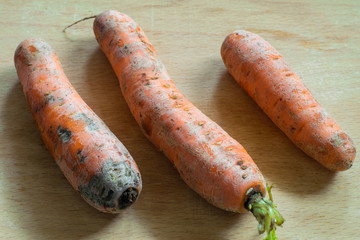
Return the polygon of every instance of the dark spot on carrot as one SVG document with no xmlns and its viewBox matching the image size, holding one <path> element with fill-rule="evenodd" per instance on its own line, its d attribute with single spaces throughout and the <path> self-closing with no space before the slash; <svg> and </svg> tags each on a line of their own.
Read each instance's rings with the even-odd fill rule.
<svg viewBox="0 0 360 240">
<path fill-rule="evenodd" d="M 45 104 L 51 103 L 55 101 L 55 97 L 54 99 L 53 95 L 49 94 L 45 94 Z"/>
<path fill-rule="evenodd" d="M 143 100 L 139 101 L 138 105 L 141 107 L 143 107 L 145 103 L 145 102 L 146 101 Z M 140 117 L 141 119 L 142 115 L 140 112 Z"/>
<path fill-rule="evenodd" d="M 249 167 L 245 165 L 241 166 L 242 171 L 243 170 L 245 170 Z"/>
<path fill-rule="evenodd" d="M 204 121 L 202 121 L 198 123 L 199 126 L 203 126 L 206 122 Z"/>
<path fill-rule="evenodd" d="M 33 53 L 38 51 L 38 50 L 35 46 L 31 45 L 29 47 L 29 51 Z"/>
<path fill-rule="evenodd" d="M 249 75 L 251 71 L 248 71 L 246 74 L 246 76 L 250 76 Z"/>
<path fill-rule="evenodd" d="M 88 156 L 83 156 L 82 154 L 82 150 L 78 150 L 77 155 L 79 159 L 79 163 L 83 163 L 87 157 Z"/>
<path fill-rule="evenodd" d="M 34 112 L 37 113 L 44 108 L 44 105 L 42 104 L 37 104 L 36 108 L 35 108 Z"/>
<path fill-rule="evenodd" d="M 146 77 L 146 73 L 142 73 L 141 77 L 142 76 L 144 79 Z"/>
<path fill-rule="evenodd" d="M 291 127 L 291 133 L 294 133 L 295 131 L 295 127 Z"/>
<path fill-rule="evenodd" d="M 145 116 L 142 120 L 141 118 L 141 126 L 145 133 L 149 136 L 151 136 L 152 131 L 152 127 L 151 118 L 149 116 Z"/>
<path fill-rule="evenodd" d="M 118 205 L 119 209 L 124 209 L 128 207 L 133 204 L 136 200 L 138 196 L 138 193 L 136 189 L 132 188 L 129 188 L 123 192 L 118 201 Z"/>
<path fill-rule="evenodd" d="M 108 46 L 111 48 L 113 43 L 113 39 L 112 38 L 109 42 Z"/>
<path fill-rule="evenodd" d="M 60 125 L 57 129 L 58 135 L 62 142 L 65 143 L 69 142 L 71 137 L 71 131 L 66 128 L 62 128 Z"/>
<path fill-rule="evenodd" d="M 242 178 L 245 179 L 247 178 L 248 174 L 246 173 L 242 175 Z"/>
<path fill-rule="evenodd" d="M 282 98 L 280 98 L 279 101 L 282 101 Z"/>
<path fill-rule="evenodd" d="M 176 129 L 177 131 L 180 130 L 180 127 L 177 127 Z"/>
<path fill-rule="evenodd" d="M 241 160 L 237 162 L 237 165 L 241 166 L 241 165 L 245 162 Z"/>
<path fill-rule="evenodd" d="M 110 190 L 109 189 L 107 196 L 103 199 L 106 201 L 110 201 L 112 198 L 114 194 L 114 191 Z"/>
<path fill-rule="evenodd" d="M 288 73 L 284 75 L 288 77 L 289 76 L 295 75 L 292 73 Z"/>
</svg>

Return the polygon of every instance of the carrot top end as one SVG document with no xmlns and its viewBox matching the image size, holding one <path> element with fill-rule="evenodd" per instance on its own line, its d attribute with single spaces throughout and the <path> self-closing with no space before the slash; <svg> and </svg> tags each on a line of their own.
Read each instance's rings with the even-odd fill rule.
<svg viewBox="0 0 360 240">
<path fill-rule="evenodd" d="M 270 199 L 266 199 L 261 196 L 261 194 L 257 193 L 251 195 L 249 200 L 247 204 L 247 207 L 253 214 L 258 221 L 259 224 L 258 227 L 259 234 L 266 232 L 267 236 L 262 240 L 274 240 L 278 239 L 275 234 L 276 226 L 281 226 L 285 220 L 278 210 L 277 210 L 272 198 L 271 190 L 273 186 L 267 186 L 267 189 Z"/>
</svg>

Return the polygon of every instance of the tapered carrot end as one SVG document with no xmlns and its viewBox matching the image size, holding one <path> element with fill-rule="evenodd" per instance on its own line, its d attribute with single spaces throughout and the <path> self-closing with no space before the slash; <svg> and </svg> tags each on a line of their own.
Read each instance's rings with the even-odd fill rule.
<svg viewBox="0 0 360 240">
<path fill-rule="evenodd" d="M 77 21 L 67 26 L 63 29 L 63 32 L 66 32 L 66 30 L 74 25 L 75 25 L 83 21 L 85 21 L 89 19 L 96 18 L 96 15 L 91 16 L 85 17 L 84 18 Z"/>
<path fill-rule="evenodd" d="M 320 163 L 331 170 L 336 171 L 343 171 L 348 170 L 352 166 L 355 159 L 356 153 L 356 149 L 354 144 L 351 138 L 344 132 L 340 132 L 331 136 L 329 141 L 330 145 L 328 152 L 321 158 L 319 158 Z"/>
</svg>

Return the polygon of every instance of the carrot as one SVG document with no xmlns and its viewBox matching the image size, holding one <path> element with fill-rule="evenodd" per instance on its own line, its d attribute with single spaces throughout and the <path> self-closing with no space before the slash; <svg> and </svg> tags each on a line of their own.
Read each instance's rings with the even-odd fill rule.
<svg viewBox="0 0 360 240">
<path fill-rule="evenodd" d="M 26 99 L 40 132 L 45 145 L 56 161 L 61 170 L 74 188 L 90 205 L 103 212 L 115 213 L 129 206 L 136 201 L 142 187 L 141 177 L 137 166 L 130 154 L 123 145 L 82 99 L 67 79 L 56 54 L 50 46 L 42 40 L 30 39 L 20 43 L 16 50 L 14 59 L 16 68 Z"/>
<path fill-rule="evenodd" d="M 276 50 L 267 42 L 259 36 L 250 32 L 240 30 L 232 33 L 227 36 L 224 41 L 221 48 L 221 55 L 226 67 L 230 73 L 238 83 L 253 99 L 276 125 L 289 137 L 291 141 L 308 155 L 316 160 L 330 170 L 340 171 L 348 169 L 352 166 L 356 152 L 354 145 L 351 139 L 327 113 L 315 99 L 301 80 L 289 66 L 280 53 Z"/>
<path fill-rule="evenodd" d="M 264 179 L 258 168 L 244 148 L 218 125 L 206 116 L 197 108 L 177 89 L 144 32 L 128 15 L 115 11 L 106 11 L 96 16 L 94 23 L 94 33 L 101 48 L 109 60 L 118 78 L 123 95 L 135 119 L 148 139 L 167 156 L 175 166 L 183 180 L 194 190 L 214 206 L 230 211 L 239 212 L 251 211 L 259 221 L 259 229 L 261 233 L 265 231 L 269 234 L 275 229 L 275 225 L 281 225 L 284 219 L 269 200 L 263 198 L 265 194 Z"/>
</svg>

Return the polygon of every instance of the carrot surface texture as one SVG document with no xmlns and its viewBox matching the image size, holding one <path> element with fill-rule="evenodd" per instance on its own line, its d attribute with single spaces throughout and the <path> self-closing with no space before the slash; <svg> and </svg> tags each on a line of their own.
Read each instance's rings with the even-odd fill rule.
<svg viewBox="0 0 360 240">
<path fill-rule="evenodd" d="M 26 99 L 40 132 L 45 145 L 56 161 L 61 170 L 74 188 L 90 205 L 103 212 L 116 213 L 135 202 L 142 187 L 141 177 L 137 165 L 125 147 L 82 99 L 67 79 L 56 54 L 50 46 L 44 41 L 35 39 L 29 39 L 20 43 L 16 50 L 14 59 L 18 76 L 23 88 Z"/>
<path fill-rule="evenodd" d="M 281 225 L 284 220 L 271 201 L 263 198 L 266 192 L 262 175 L 257 167 L 242 145 L 232 138 L 218 125 L 206 116 L 198 109 L 177 89 L 142 29 L 128 16 L 117 11 L 106 11 L 96 16 L 94 23 L 94 32 L 98 43 L 110 62 L 119 80 L 121 91 L 133 115 L 146 137 L 159 149 L 164 153 L 175 166 L 183 180 L 195 191 L 209 202 L 217 207 L 230 211 L 239 212 L 251 211 L 259 222 L 259 233 L 266 231 L 269 239 L 273 239 L 276 225 Z"/>
<path fill-rule="evenodd" d="M 240 30 L 232 33 L 227 36 L 224 41 L 221 48 L 221 55 L 225 65 L 230 73 L 238 83 L 280 129 L 289 137 L 291 141 L 308 155 L 316 160 L 328 169 L 336 171 L 341 171 L 349 169 L 352 165 L 355 158 L 356 150 L 351 139 L 327 113 L 315 99 L 301 80 L 289 66 L 280 53 L 261 37 L 253 33 L 246 31 Z"/>
</svg>

